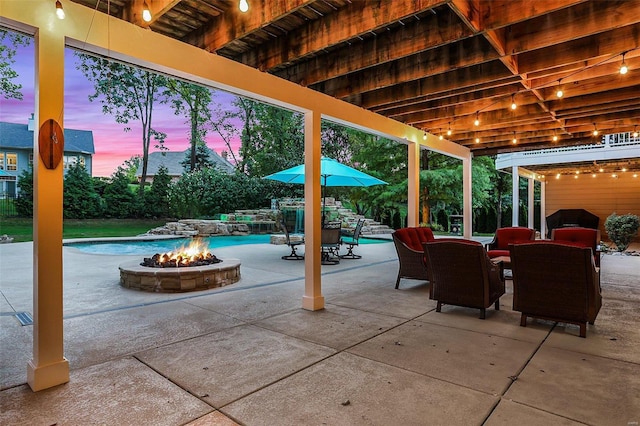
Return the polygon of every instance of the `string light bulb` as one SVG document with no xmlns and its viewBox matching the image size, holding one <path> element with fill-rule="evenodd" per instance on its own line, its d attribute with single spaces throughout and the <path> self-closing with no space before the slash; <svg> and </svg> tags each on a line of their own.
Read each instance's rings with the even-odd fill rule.
<svg viewBox="0 0 640 426">
<path fill-rule="evenodd" d="M 474 125 L 477 126 L 479 126 L 480 122 L 479 117 L 479 111 L 476 112 L 476 117 L 474 121 Z"/>
<path fill-rule="evenodd" d="M 558 80 L 558 85 L 556 93 L 556 97 L 558 98 L 562 98 L 564 94 L 564 93 L 561 87 L 561 79 Z"/>
<path fill-rule="evenodd" d="M 622 54 L 622 61 L 619 72 L 622 75 L 626 74 L 628 71 L 628 67 L 625 62 L 625 56 L 626 52 Z"/>
<path fill-rule="evenodd" d="M 517 105 L 515 101 L 515 94 L 512 94 L 511 101 L 512 99 L 511 108 L 513 110 L 517 109 Z"/>
<path fill-rule="evenodd" d="M 558 140 L 558 136 L 554 134 L 552 138 L 553 143 L 554 142 L 557 142 Z"/>
<path fill-rule="evenodd" d="M 477 138 L 476 136 L 475 141 L 476 144 L 480 142 L 480 138 L 478 136 Z"/>
<path fill-rule="evenodd" d="M 59 19 L 62 20 L 65 18 L 65 13 L 63 9 L 63 7 L 60 1 L 61 0 L 56 0 L 55 6 L 56 8 L 56 14 Z"/>
<path fill-rule="evenodd" d="M 639 134 L 637 130 L 637 126 L 634 126 L 634 132 L 632 134 L 633 137 L 636 138 L 640 135 Z"/>
<path fill-rule="evenodd" d="M 447 132 L 447 136 L 451 136 L 452 135 L 451 124 L 449 121 L 449 126 Z"/>
<path fill-rule="evenodd" d="M 598 136 L 599 132 L 597 129 L 597 128 L 594 122 L 594 129 L 592 133 L 594 137 L 597 136 Z"/>
<path fill-rule="evenodd" d="M 512 142 L 513 144 L 517 144 L 516 132 L 514 130 Z"/>
<path fill-rule="evenodd" d="M 142 19 L 146 22 L 151 22 L 152 18 L 152 15 L 148 5 L 146 1 L 144 1 L 143 9 L 142 14 Z"/>
<path fill-rule="evenodd" d="M 240 0 L 239 5 L 239 10 L 244 13 L 245 13 L 248 11 L 249 7 L 249 5 L 247 0 Z"/>
</svg>

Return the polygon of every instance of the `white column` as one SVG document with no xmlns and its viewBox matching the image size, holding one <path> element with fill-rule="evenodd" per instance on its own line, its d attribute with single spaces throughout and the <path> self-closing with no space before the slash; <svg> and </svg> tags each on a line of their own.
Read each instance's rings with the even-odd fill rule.
<svg viewBox="0 0 640 426">
<path fill-rule="evenodd" d="M 313 311 L 325 308 L 321 288 L 321 168 L 321 114 L 314 111 L 305 112 L 304 124 L 305 140 L 304 150 L 305 164 L 305 250 L 305 293 L 303 297 L 302 308 Z"/>
<path fill-rule="evenodd" d="M 472 154 L 470 153 L 468 158 L 463 159 L 463 232 L 463 237 L 469 240 L 472 236 L 472 221 L 473 217 L 472 190 Z"/>
<path fill-rule="evenodd" d="M 528 178 L 528 201 L 527 199 L 528 206 L 527 210 L 528 216 L 528 227 L 532 229 L 534 228 L 534 212 L 535 202 L 534 198 L 535 182 L 533 178 Z"/>
<path fill-rule="evenodd" d="M 518 166 L 512 166 L 512 226 L 519 226 L 519 175 Z"/>
<path fill-rule="evenodd" d="M 408 142 L 408 191 L 407 226 L 412 227 L 419 226 L 419 192 L 420 188 L 419 184 L 420 166 L 420 146 L 418 143 Z"/>
<path fill-rule="evenodd" d="M 63 345 L 63 268 L 62 245 L 63 215 L 63 165 L 61 161 L 55 169 L 47 169 L 39 155 L 38 142 L 38 130 L 34 131 L 34 177 L 33 306 L 34 319 L 33 338 L 33 357 L 27 364 L 27 382 L 34 392 L 69 382 L 69 365 L 64 356 Z M 61 29 L 64 23 L 52 17 L 50 26 L 41 27 L 35 38 L 35 91 L 36 113 L 35 122 L 38 129 L 47 120 L 54 119 L 63 129 L 64 93 L 64 39 Z"/>
<path fill-rule="evenodd" d="M 546 239 L 547 228 L 546 223 L 546 181 L 540 181 L 540 215 L 541 219 L 540 230 L 541 238 Z"/>
</svg>

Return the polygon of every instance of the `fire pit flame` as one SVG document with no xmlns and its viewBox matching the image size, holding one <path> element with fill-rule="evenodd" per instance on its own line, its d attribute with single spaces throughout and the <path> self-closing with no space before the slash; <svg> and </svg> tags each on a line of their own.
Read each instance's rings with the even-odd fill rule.
<svg viewBox="0 0 640 426">
<path fill-rule="evenodd" d="M 202 266 L 223 262 L 211 253 L 205 243 L 200 240 L 194 240 L 189 245 L 180 247 L 175 252 L 157 253 L 150 258 L 144 258 L 144 261 L 139 265 L 148 267 L 159 268 L 185 267 Z"/>
</svg>

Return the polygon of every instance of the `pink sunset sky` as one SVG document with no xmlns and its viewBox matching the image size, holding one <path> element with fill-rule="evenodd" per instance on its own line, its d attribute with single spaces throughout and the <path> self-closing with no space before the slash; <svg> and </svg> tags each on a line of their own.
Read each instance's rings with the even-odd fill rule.
<svg viewBox="0 0 640 426">
<path fill-rule="evenodd" d="M 94 93 L 93 86 L 76 67 L 77 60 L 72 49 L 65 49 L 65 99 L 64 126 L 69 129 L 88 130 L 93 132 L 95 151 L 93 158 L 92 176 L 110 176 L 121 165 L 132 156 L 142 154 L 142 143 L 141 126 L 136 122 L 130 122 L 131 131 L 124 132 L 125 125 L 116 123 L 114 116 L 102 114 L 102 104 L 97 100 L 90 102 L 88 96 Z M 26 124 L 35 107 L 34 90 L 34 46 L 33 42 L 27 47 L 18 46 L 13 67 L 20 76 L 12 81 L 22 85 L 23 100 L 8 99 L 0 98 L 0 121 L 21 124 Z M 156 130 L 166 133 L 165 146 L 171 151 L 183 151 L 189 148 L 189 127 L 186 117 L 176 116 L 169 105 L 155 103 L 152 125 Z M 216 134 L 210 132 L 206 138 L 207 146 L 219 153 L 227 148 L 221 138 Z M 228 105 L 235 99 L 234 95 L 216 89 L 212 96 L 215 103 Z M 234 153 L 238 151 L 239 141 L 234 141 Z M 151 152 L 157 151 L 152 141 Z"/>
</svg>

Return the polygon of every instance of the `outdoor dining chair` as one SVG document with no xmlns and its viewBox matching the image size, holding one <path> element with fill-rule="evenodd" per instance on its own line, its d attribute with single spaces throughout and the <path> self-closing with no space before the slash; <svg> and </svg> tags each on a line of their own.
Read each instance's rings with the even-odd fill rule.
<svg viewBox="0 0 640 426">
<path fill-rule="evenodd" d="M 359 245 L 359 240 L 362 229 L 365 222 L 364 219 L 359 219 L 354 230 L 352 235 L 343 235 L 342 242 L 344 244 L 347 246 L 347 254 L 339 256 L 342 259 L 361 259 L 362 256 L 353 253 L 353 248 Z"/>
<path fill-rule="evenodd" d="M 287 260 L 304 260 L 304 255 L 297 254 L 297 249 L 299 245 L 304 245 L 304 237 L 302 237 L 298 240 L 293 241 L 284 221 L 280 221 L 280 225 L 285 234 L 285 242 L 291 249 L 291 253 L 288 255 L 282 256 L 282 259 Z"/>
<path fill-rule="evenodd" d="M 329 222 L 324 224 L 321 233 L 321 263 L 324 265 L 334 265 L 339 263 L 340 261 L 339 251 L 341 243 L 341 222 Z"/>
</svg>

